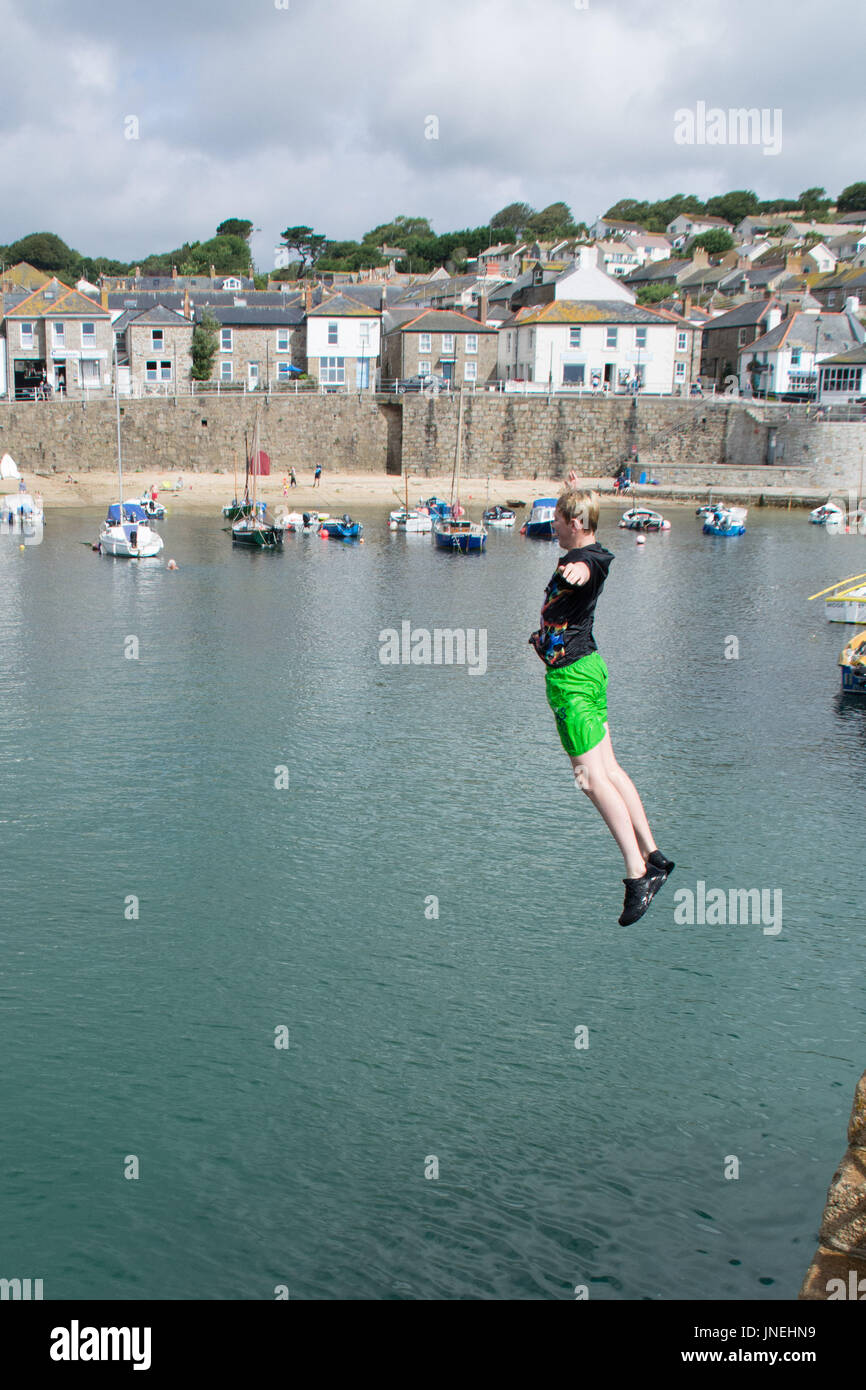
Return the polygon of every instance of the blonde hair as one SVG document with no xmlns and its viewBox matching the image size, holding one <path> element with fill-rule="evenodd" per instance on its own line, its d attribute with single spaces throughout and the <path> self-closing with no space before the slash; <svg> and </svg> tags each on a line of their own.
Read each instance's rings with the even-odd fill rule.
<svg viewBox="0 0 866 1390">
<path fill-rule="evenodd" d="M 579 520 L 585 532 L 594 533 L 598 527 L 600 502 L 598 494 L 594 491 L 587 492 L 567 487 L 559 497 L 556 505 L 564 519 L 569 522 Z"/>
</svg>

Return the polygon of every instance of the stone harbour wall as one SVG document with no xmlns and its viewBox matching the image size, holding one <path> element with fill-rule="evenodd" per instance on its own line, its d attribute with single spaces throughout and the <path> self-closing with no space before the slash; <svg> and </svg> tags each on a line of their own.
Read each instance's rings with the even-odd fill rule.
<svg viewBox="0 0 866 1390">
<path fill-rule="evenodd" d="M 848 1129 L 848 1147 L 831 1181 L 819 1235 L 819 1244 L 798 1296 L 801 1300 L 866 1300 L 866 1072 L 857 1084 Z"/>
<path fill-rule="evenodd" d="M 480 392 L 464 397 L 462 475 L 524 480 L 564 478 L 572 467 L 583 477 L 608 477 L 637 450 L 641 468 L 653 469 L 660 482 L 705 488 L 708 484 L 758 488 L 811 488 L 827 492 L 859 487 L 866 453 L 866 424 L 809 421 L 740 402 L 656 398 L 526 397 Z M 301 474 L 321 462 L 328 472 L 411 473 L 415 478 L 450 475 L 455 457 L 459 405 L 457 397 L 386 397 L 306 393 L 130 399 L 123 401 L 122 436 L 125 466 L 132 472 L 232 471 L 234 453 L 243 465 L 244 437 L 259 410 L 262 447 L 271 455 L 273 472 L 280 474 L 293 465 Z M 0 452 L 8 450 L 24 469 L 61 472 L 115 467 L 115 407 L 112 400 L 56 401 L 0 405 Z M 768 449 L 776 460 L 768 466 Z"/>
</svg>

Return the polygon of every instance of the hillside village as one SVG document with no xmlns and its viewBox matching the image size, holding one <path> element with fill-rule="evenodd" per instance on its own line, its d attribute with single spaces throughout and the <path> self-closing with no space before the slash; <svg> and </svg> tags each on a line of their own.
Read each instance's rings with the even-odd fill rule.
<svg viewBox="0 0 866 1390">
<path fill-rule="evenodd" d="M 115 360 L 119 394 L 135 396 L 312 389 L 324 391 L 474 390 L 694 396 L 715 393 L 816 402 L 822 406 L 859 402 L 864 392 L 866 317 L 860 302 L 866 288 L 866 209 L 820 223 L 793 212 L 748 215 L 734 226 L 721 218 L 681 213 L 660 234 L 635 223 L 601 217 L 581 238 L 491 245 L 469 261 L 463 274 L 399 272 L 400 247 L 385 266 L 350 272 L 320 272 L 302 280 L 271 279 L 263 290 L 247 275 L 143 275 L 137 271 L 68 285 L 23 261 L 0 272 L 0 400 L 88 399 L 113 393 Z M 694 242 L 708 232 L 727 232 L 732 248 L 716 255 Z"/>
</svg>

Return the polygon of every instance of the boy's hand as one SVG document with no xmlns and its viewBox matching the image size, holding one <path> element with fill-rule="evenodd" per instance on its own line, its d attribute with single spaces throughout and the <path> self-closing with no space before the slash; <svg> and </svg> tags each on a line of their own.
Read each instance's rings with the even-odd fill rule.
<svg viewBox="0 0 866 1390">
<path fill-rule="evenodd" d="M 576 471 L 573 468 L 569 473 L 567 479 L 569 486 L 577 486 L 578 482 L 578 476 Z"/>
<path fill-rule="evenodd" d="M 590 571 L 589 566 L 584 562 L 581 561 L 577 562 L 570 562 L 560 568 L 560 572 L 566 583 L 578 586 L 584 585 L 588 580 L 590 576 Z"/>
</svg>

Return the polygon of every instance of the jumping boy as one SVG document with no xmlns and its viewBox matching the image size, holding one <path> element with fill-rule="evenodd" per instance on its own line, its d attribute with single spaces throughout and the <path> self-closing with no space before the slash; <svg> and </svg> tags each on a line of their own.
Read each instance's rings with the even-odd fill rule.
<svg viewBox="0 0 866 1390">
<path fill-rule="evenodd" d="M 553 526 L 559 544 L 566 552 L 546 588 L 540 629 L 528 639 L 546 665 L 546 695 L 557 721 L 560 740 L 571 761 L 576 782 L 600 812 L 623 855 L 625 866 L 625 901 L 619 923 L 626 926 L 640 919 L 675 866 L 659 852 L 635 785 L 615 759 L 609 732 L 606 694 L 608 674 L 593 637 L 593 616 L 613 555 L 596 540 L 599 511 L 598 494 L 579 491 L 571 484 L 558 499 Z"/>
</svg>

